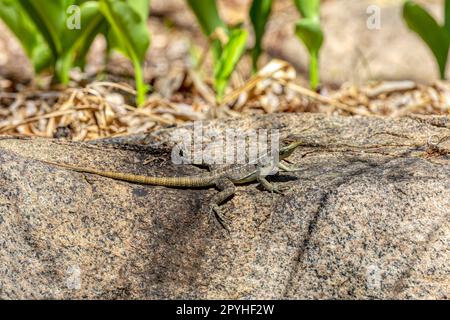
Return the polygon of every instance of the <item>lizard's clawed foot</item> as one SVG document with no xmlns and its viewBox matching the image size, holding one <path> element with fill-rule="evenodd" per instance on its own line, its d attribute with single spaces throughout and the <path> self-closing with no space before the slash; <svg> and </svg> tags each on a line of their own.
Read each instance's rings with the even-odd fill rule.
<svg viewBox="0 0 450 320">
<path fill-rule="evenodd" d="M 278 165 L 279 169 L 285 172 L 298 172 L 303 170 L 303 169 L 295 167 L 291 167 L 284 164 L 280 162 Z"/>
<path fill-rule="evenodd" d="M 267 181 L 265 177 L 259 177 L 258 180 L 263 188 L 268 191 L 274 194 L 274 193 L 284 195 L 289 189 L 290 188 L 283 187 L 279 187 Z"/>
<path fill-rule="evenodd" d="M 222 209 L 221 209 L 219 205 L 215 204 L 211 204 L 208 209 L 209 216 L 209 221 L 216 220 L 221 226 L 223 228 L 227 231 L 230 232 L 229 225 L 231 221 L 225 217 L 225 216 Z"/>
<path fill-rule="evenodd" d="M 288 187 L 285 187 L 273 186 L 273 190 L 270 192 L 282 195 L 284 195 L 292 188 Z"/>
<path fill-rule="evenodd" d="M 285 195 L 287 191 L 288 191 L 292 188 L 288 187 L 283 187 L 277 186 L 273 184 L 265 183 L 261 183 L 262 187 L 267 191 L 273 194 L 276 194 Z"/>
<path fill-rule="evenodd" d="M 214 205 L 212 208 L 212 211 L 216 219 L 219 223 L 226 231 L 230 232 L 229 225 L 231 221 L 229 219 L 225 218 L 225 216 L 223 213 L 223 212 L 218 205 Z"/>
</svg>

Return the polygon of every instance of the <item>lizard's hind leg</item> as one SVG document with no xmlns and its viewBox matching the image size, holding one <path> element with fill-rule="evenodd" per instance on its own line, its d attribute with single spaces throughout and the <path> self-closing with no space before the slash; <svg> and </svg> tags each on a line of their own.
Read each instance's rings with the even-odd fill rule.
<svg viewBox="0 0 450 320">
<path fill-rule="evenodd" d="M 235 186 L 231 180 L 227 178 L 220 178 L 216 183 L 216 187 L 221 191 L 212 197 L 210 201 L 210 212 L 214 214 L 216 218 L 223 228 L 229 231 L 220 205 L 235 194 Z"/>
</svg>

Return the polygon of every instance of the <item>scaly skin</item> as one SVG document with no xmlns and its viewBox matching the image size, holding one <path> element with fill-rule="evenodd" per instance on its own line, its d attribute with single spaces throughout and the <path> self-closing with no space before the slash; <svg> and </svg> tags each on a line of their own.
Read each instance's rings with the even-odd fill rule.
<svg viewBox="0 0 450 320">
<path fill-rule="evenodd" d="M 123 181 L 134 183 L 169 187 L 190 188 L 216 187 L 221 191 L 211 199 L 210 206 L 218 219 L 222 226 L 226 228 L 219 205 L 234 195 L 235 191 L 235 184 L 247 183 L 257 181 L 267 190 L 271 192 L 282 193 L 277 187 L 268 182 L 263 174 L 261 173 L 262 169 L 258 164 L 248 164 L 231 166 L 195 176 L 173 177 L 156 177 L 130 174 L 118 172 L 104 171 L 65 164 L 43 161 L 43 162 L 72 170 L 77 172 L 88 173 Z M 290 168 L 280 161 L 290 156 L 295 149 L 301 145 L 301 142 L 297 140 L 285 139 L 282 143 L 279 149 L 279 161 L 276 165 L 283 171 L 290 172 L 296 171 L 299 169 Z"/>
</svg>

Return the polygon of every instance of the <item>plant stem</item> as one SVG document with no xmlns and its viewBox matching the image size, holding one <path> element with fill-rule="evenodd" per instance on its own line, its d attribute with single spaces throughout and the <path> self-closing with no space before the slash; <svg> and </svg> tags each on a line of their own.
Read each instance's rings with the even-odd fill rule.
<svg viewBox="0 0 450 320">
<path fill-rule="evenodd" d="M 143 67 L 140 63 L 140 62 L 133 58 L 133 62 L 135 71 L 136 91 L 137 91 L 136 102 L 138 107 L 142 107 L 145 102 L 146 98 L 147 88 L 144 81 L 143 72 Z"/>
<path fill-rule="evenodd" d="M 255 47 L 252 52 L 252 73 L 255 74 L 258 72 L 258 59 L 261 53 L 261 49 L 260 49 L 255 46 Z"/>
<path fill-rule="evenodd" d="M 319 84 L 319 69 L 318 56 L 318 52 L 315 52 L 310 54 L 310 85 L 312 90 L 316 90 Z"/>
</svg>

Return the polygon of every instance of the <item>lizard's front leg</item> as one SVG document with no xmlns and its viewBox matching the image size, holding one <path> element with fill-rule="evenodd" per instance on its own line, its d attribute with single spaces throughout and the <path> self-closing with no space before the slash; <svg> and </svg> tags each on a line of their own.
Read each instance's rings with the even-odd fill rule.
<svg viewBox="0 0 450 320">
<path fill-rule="evenodd" d="M 228 231 L 227 225 L 226 227 L 225 221 L 220 205 L 235 194 L 235 186 L 231 180 L 227 178 L 221 178 L 216 181 L 216 187 L 221 191 L 212 197 L 210 201 L 210 207 L 220 224 Z"/>
<path fill-rule="evenodd" d="M 285 190 L 281 190 L 276 186 L 272 184 L 263 176 L 259 176 L 258 175 L 257 180 L 265 190 L 266 190 L 273 193 L 283 194 L 283 191 Z"/>
<path fill-rule="evenodd" d="M 296 168 L 290 167 L 286 165 L 281 162 L 278 163 L 278 168 L 286 172 L 297 172 L 303 170 L 299 168 Z"/>
<path fill-rule="evenodd" d="M 256 179 L 261 185 L 264 189 L 272 193 L 274 193 L 283 194 L 286 189 L 286 188 L 281 189 L 269 182 L 266 178 L 266 176 L 261 173 L 261 169 L 258 169 L 256 173 Z"/>
</svg>

